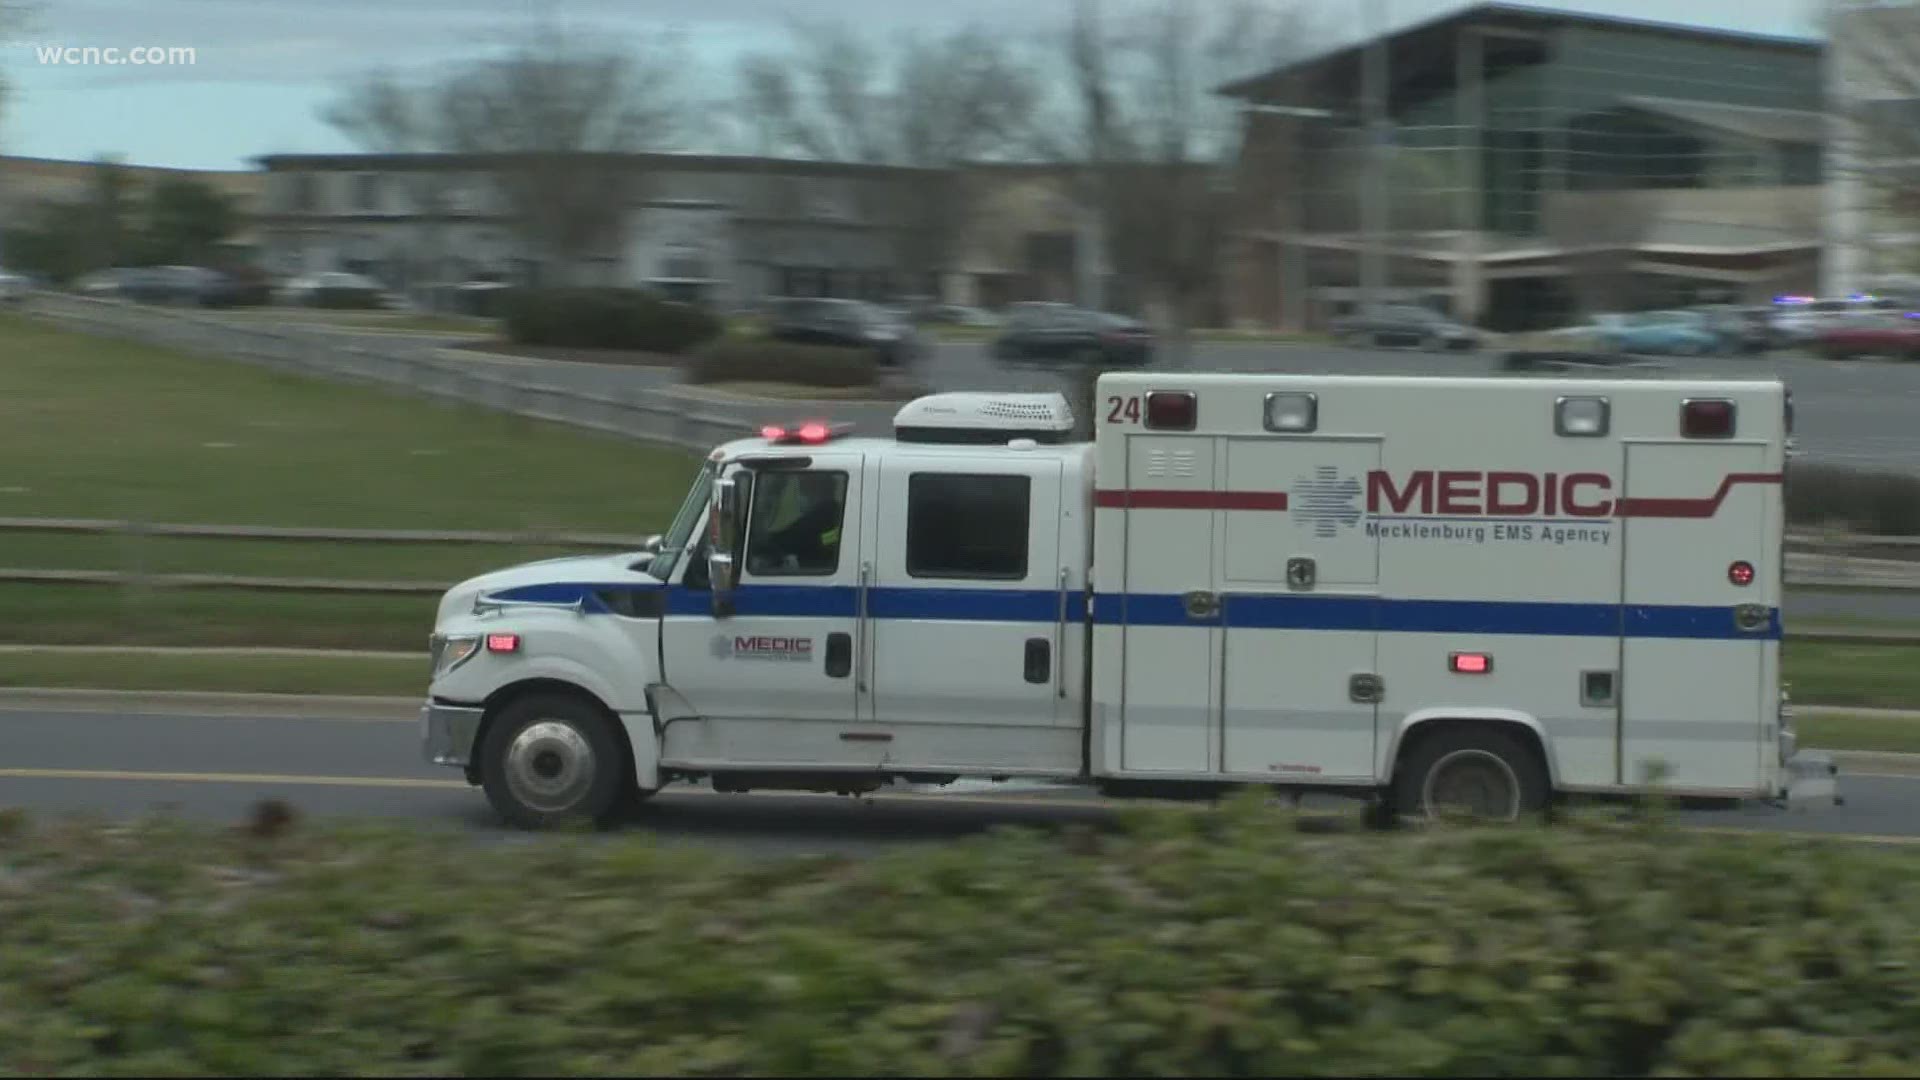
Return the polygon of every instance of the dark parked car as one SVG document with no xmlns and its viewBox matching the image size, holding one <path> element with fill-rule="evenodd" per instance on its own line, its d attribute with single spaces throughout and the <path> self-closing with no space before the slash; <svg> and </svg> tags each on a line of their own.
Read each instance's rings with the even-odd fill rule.
<svg viewBox="0 0 1920 1080">
<path fill-rule="evenodd" d="M 924 355 L 925 343 L 911 324 L 875 305 L 855 300 L 818 298 L 782 300 L 775 304 L 770 325 L 770 335 L 777 340 L 797 343 L 872 348 L 878 352 L 880 365 L 901 368 Z"/>
<path fill-rule="evenodd" d="M 993 345 L 993 355 L 1000 360 L 1019 361 L 1065 360 L 1077 363 L 1122 366 L 1143 366 L 1152 360 L 1154 341 L 1151 331 L 1139 321 L 1122 316 L 1053 304 L 1011 304 L 1007 321 Z"/>
<path fill-rule="evenodd" d="M 1331 331 L 1336 339 L 1347 344 L 1381 347 L 1408 346 L 1431 350 L 1454 349 L 1474 350 L 1480 343 L 1480 334 L 1433 309 L 1414 305 L 1392 305 L 1370 309 L 1332 320 Z"/>
</svg>

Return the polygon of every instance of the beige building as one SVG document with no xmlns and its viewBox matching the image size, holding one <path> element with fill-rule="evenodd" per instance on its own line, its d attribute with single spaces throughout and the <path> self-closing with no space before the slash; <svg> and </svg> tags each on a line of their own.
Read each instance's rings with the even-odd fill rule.
<svg viewBox="0 0 1920 1080">
<path fill-rule="evenodd" d="M 1828 181 L 1823 208 L 1826 246 L 1820 292 L 1832 296 L 1878 291 L 1920 292 L 1920 3 L 1835 3 L 1830 10 L 1827 76 L 1831 113 L 1826 151 Z"/>
</svg>

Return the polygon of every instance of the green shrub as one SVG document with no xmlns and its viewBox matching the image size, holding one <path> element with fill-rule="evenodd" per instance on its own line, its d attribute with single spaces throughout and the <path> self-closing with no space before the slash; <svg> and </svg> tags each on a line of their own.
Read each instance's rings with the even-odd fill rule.
<svg viewBox="0 0 1920 1080">
<path fill-rule="evenodd" d="M 1002 834 L 860 860 L 731 858 L 635 837 L 496 845 L 454 835 L 301 826 L 280 809 L 227 836 L 160 821 L 131 828 L 47 827 L 7 817 L 0 842 L 0 1071 L 8 1074 L 223 1075 L 1441 1075 L 1520 1076 L 1914 1075 L 1920 1068 L 1920 858 L 1908 850 L 1753 836 L 1684 834 L 1656 822 L 1380 836 L 1303 835 L 1283 815 L 1239 801 L 1217 811 L 1136 813 L 1120 833 Z"/>
<path fill-rule="evenodd" d="M 565 288 L 561 289 L 516 289 L 502 301 L 508 337 L 516 343 L 565 347 L 616 349 L 676 354 L 719 335 L 724 327 L 716 317 L 698 307 L 660 299 L 640 290 L 611 288 Z"/>
<path fill-rule="evenodd" d="M 1920 535 L 1920 477 L 1898 473 L 1863 471 L 1825 465 L 1801 464 L 1790 467 L 1787 486 L 1787 511 L 1789 522 L 1798 525 L 1833 525 L 1875 535 L 1900 536 Z"/>
<path fill-rule="evenodd" d="M 745 382 L 772 382 L 821 387 L 859 387 L 874 384 L 878 370 L 878 353 L 869 348 L 799 344 L 763 338 L 728 337 L 708 343 L 691 355 L 683 370 L 686 378 L 692 383 Z"/>
</svg>

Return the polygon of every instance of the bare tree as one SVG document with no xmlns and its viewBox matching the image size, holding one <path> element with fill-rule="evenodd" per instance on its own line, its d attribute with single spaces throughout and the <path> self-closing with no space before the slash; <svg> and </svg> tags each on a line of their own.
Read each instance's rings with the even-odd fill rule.
<svg viewBox="0 0 1920 1080">
<path fill-rule="evenodd" d="M 682 117 L 679 76 L 684 69 L 677 37 L 665 36 L 630 51 L 612 50 L 576 40 L 555 28 L 541 28 L 503 58 L 475 63 L 443 83 L 436 98 L 450 150 L 489 156 L 489 174 L 521 236 L 546 257 L 561 283 L 573 281 L 584 258 L 604 254 L 630 204 L 646 193 L 646 173 L 636 155 L 668 148 L 679 132 Z"/>
<path fill-rule="evenodd" d="M 359 76 L 321 116 L 365 151 L 383 154 L 430 154 L 449 149 L 451 141 L 433 93 L 405 81 L 392 71 L 376 69 Z M 403 274 L 409 284 L 417 284 L 416 275 L 424 274 L 430 285 L 443 277 L 443 224 L 450 207 L 450 173 L 423 160 L 417 168 L 400 168 L 393 174 L 415 216 L 418 244 L 410 247 Z M 437 307 L 438 290 L 427 289 L 428 305 Z"/>
<path fill-rule="evenodd" d="M 794 154 L 813 159 L 929 169 L 925 175 L 896 185 L 891 204 L 896 218 L 899 264 L 927 280 L 950 266 L 958 238 L 971 216 L 958 170 L 969 163 L 1003 157 L 1022 142 L 1043 92 L 1040 80 L 1000 35 L 979 26 L 932 34 L 906 34 L 883 46 L 841 24 L 797 20 L 790 24 L 791 42 L 785 52 L 750 54 L 740 67 L 740 103 L 762 155 Z"/>
<path fill-rule="evenodd" d="M 1618 311 L 1632 305 L 1633 265 L 1638 256 L 1638 246 L 1648 237 L 1658 215 L 1656 197 L 1652 192 L 1633 189 L 1560 194 L 1549 199 L 1542 214 L 1545 234 L 1563 251 L 1578 315 L 1587 318 L 1606 311 Z"/>
<path fill-rule="evenodd" d="M 1219 295 L 1220 271 L 1236 207 L 1229 193 L 1242 125 L 1241 103 L 1215 93 L 1223 84 L 1302 56 L 1313 36 L 1303 7 L 1283 0 L 1154 0 L 1125 16 L 1109 17 L 1094 0 L 1081 0 L 1064 38 L 1072 81 L 1066 111 L 1066 158 L 1087 164 L 1081 192 L 1097 204 L 1112 265 L 1168 323 L 1178 346 L 1189 323 L 1215 314 L 1207 301 Z"/>
<path fill-rule="evenodd" d="M 1815 11 L 1814 19 L 1825 26 L 1830 60 L 1836 68 L 1841 89 L 1833 96 L 1834 134 L 1827 158 L 1828 182 L 1842 184 L 1859 211 L 1863 236 L 1843 238 L 1873 253 L 1872 273 L 1920 274 L 1920 243 L 1913 239 L 1920 231 L 1920 3 L 1862 3 L 1857 0 L 1834 0 Z"/>
</svg>

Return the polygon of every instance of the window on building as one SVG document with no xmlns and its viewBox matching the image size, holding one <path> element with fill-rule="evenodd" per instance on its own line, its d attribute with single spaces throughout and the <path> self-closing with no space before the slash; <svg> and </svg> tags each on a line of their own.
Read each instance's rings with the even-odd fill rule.
<svg viewBox="0 0 1920 1080">
<path fill-rule="evenodd" d="M 310 173 L 294 173 L 287 176 L 288 208 L 295 212 L 311 212 L 317 208 L 317 189 L 316 178 Z"/>
<path fill-rule="evenodd" d="M 356 209 L 367 211 L 376 210 L 379 206 L 379 177 L 374 174 L 359 174 L 354 177 L 355 205 Z"/>
<path fill-rule="evenodd" d="M 755 479 L 745 560 L 747 573 L 760 577 L 789 576 L 830 576 L 838 570 L 848 479 L 845 471 L 768 471 Z"/>
<path fill-rule="evenodd" d="M 918 578 L 1017 580 L 1027 577 L 1030 515 L 1030 479 L 1024 476 L 976 474 L 920 473 L 909 477 L 906 564 L 909 575 Z"/>
</svg>

